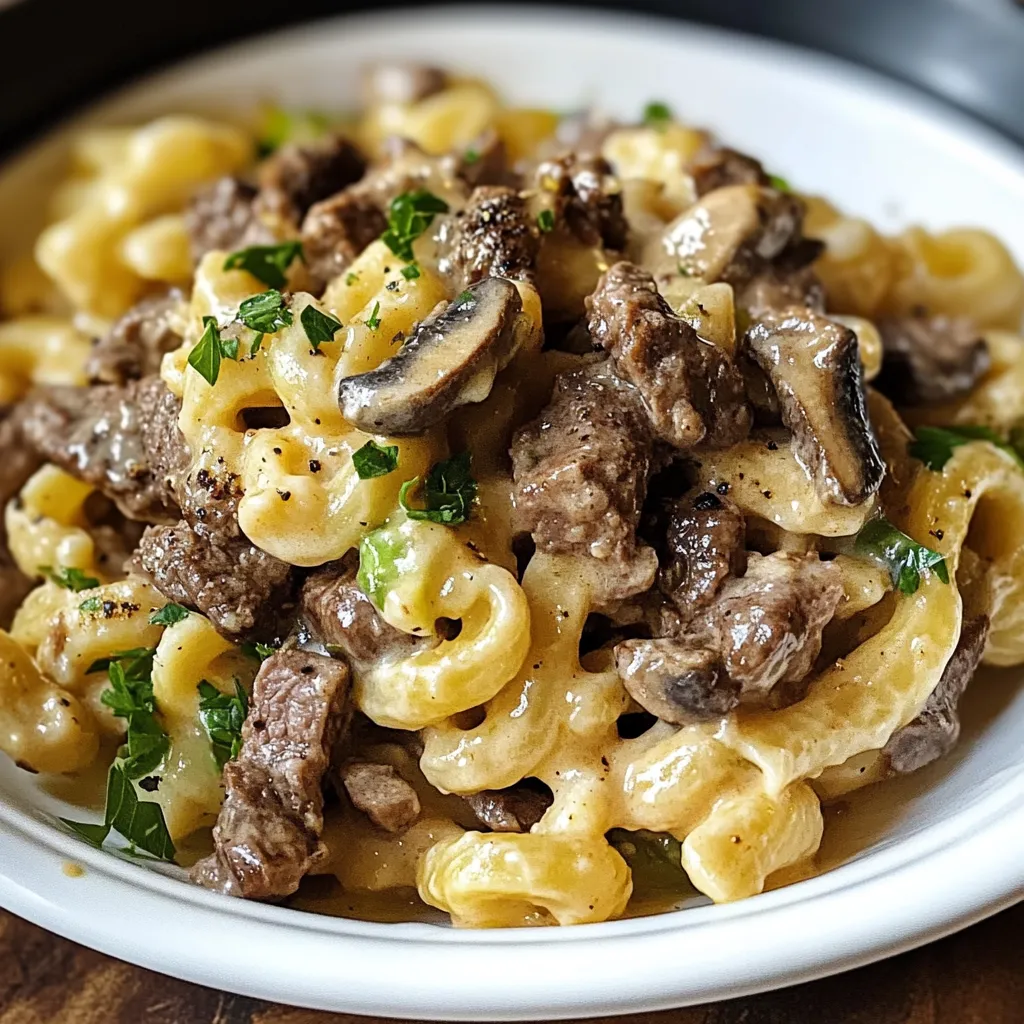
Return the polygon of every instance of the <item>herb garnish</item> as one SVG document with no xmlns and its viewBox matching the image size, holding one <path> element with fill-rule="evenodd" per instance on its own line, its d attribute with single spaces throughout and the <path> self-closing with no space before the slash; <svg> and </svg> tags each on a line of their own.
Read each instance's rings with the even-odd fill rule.
<svg viewBox="0 0 1024 1024">
<path fill-rule="evenodd" d="M 369 317 L 365 322 L 366 326 L 372 330 L 377 330 L 381 324 L 381 320 L 379 315 L 380 307 L 379 301 L 376 301 Z"/>
<path fill-rule="evenodd" d="M 1006 441 L 997 433 L 988 427 L 969 425 L 946 427 L 919 426 L 915 432 L 915 438 L 909 447 L 909 455 L 923 462 L 930 470 L 941 471 L 952 455 L 955 448 L 978 440 L 990 442 L 1001 450 L 1012 456 L 1019 465 L 1024 469 L 1024 460 L 1019 450 L 1011 443 Z"/>
<path fill-rule="evenodd" d="M 292 324 L 293 317 L 280 291 L 271 289 L 244 300 L 239 306 L 237 319 L 256 333 L 250 349 L 250 356 L 254 356 L 260 349 L 265 334 L 272 333 Z"/>
<path fill-rule="evenodd" d="M 302 258 L 302 243 L 294 240 L 274 245 L 251 246 L 234 252 L 227 257 L 223 266 L 224 270 L 244 269 L 272 289 L 281 289 L 286 283 L 286 270 L 296 258 Z"/>
<path fill-rule="evenodd" d="M 538 227 L 542 233 L 549 233 L 553 231 L 555 224 L 555 219 L 553 211 L 549 209 L 545 209 L 540 212 L 537 217 L 537 223 Z"/>
<path fill-rule="evenodd" d="M 785 178 L 773 174 L 768 176 L 770 187 L 778 191 L 786 193 L 792 192 L 792 188 L 789 182 Z"/>
<path fill-rule="evenodd" d="M 103 600 L 99 597 L 93 597 L 85 600 L 79 604 L 79 610 L 88 613 L 93 613 L 101 611 L 103 607 Z"/>
<path fill-rule="evenodd" d="M 610 843 L 629 865 L 634 886 L 634 896 L 641 900 L 669 894 L 686 895 L 696 892 L 682 866 L 681 843 L 669 834 L 647 831 L 633 831 L 617 828 L 609 831 L 606 837 Z"/>
<path fill-rule="evenodd" d="M 307 305 L 300 314 L 300 321 L 308 339 L 315 352 L 321 343 L 333 342 L 335 333 L 343 327 L 340 322 L 333 317 L 324 313 L 313 305 Z"/>
<path fill-rule="evenodd" d="M 241 652 L 251 658 L 262 662 L 278 651 L 276 647 L 256 642 L 245 642 L 240 645 Z"/>
<path fill-rule="evenodd" d="M 405 482 L 400 489 L 399 502 L 409 518 L 415 520 L 422 520 L 449 525 L 455 525 L 465 522 L 469 517 L 477 492 L 477 484 L 471 475 L 471 456 L 469 451 L 463 451 L 442 462 L 436 464 L 430 469 L 423 486 L 425 509 L 417 509 L 410 506 L 407 501 L 409 494 L 419 483 L 419 476 Z"/>
<path fill-rule="evenodd" d="M 920 573 L 930 569 L 944 585 L 949 583 L 948 569 L 942 555 L 919 544 L 883 517 L 867 522 L 856 538 L 854 548 L 856 553 L 870 556 L 886 565 L 894 585 L 905 595 L 914 595 L 920 584 Z"/>
<path fill-rule="evenodd" d="M 51 565 L 39 566 L 39 572 L 60 587 L 76 593 L 100 586 L 100 581 L 93 577 L 86 575 L 84 571 L 79 568 L 71 567 L 59 567 L 55 570 Z"/>
<path fill-rule="evenodd" d="M 357 574 L 357 582 L 364 593 L 368 595 L 378 608 L 382 608 L 388 592 L 401 574 L 398 562 L 410 555 L 407 541 L 393 528 L 381 528 L 371 532 L 361 541 L 359 549 L 359 568 Z"/>
<path fill-rule="evenodd" d="M 213 754 L 219 768 L 223 768 L 226 763 L 236 757 L 241 745 L 241 731 L 248 712 L 248 695 L 236 678 L 234 695 L 224 694 L 205 679 L 198 684 L 200 718 L 209 736 Z"/>
<path fill-rule="evenodd" d="M 188 362 L 211 386 L 215 385 L 219 377 L 221 363 L 224 358 L 237 360 L 238 344 L 237 339 L 223 339 L 215 319 L 209 316 L 203 316 L 204 331 L 198 342 L 188 356 Z"/>
<path fill-rule="evenodd" d="M 180 604 L 170 603 L 150 615 L 149 624 L 156 625 L 171 626 L 180 622 L 187 618 L 190 614 L 189 610 Z"/>
<path fill-rule="evenodd" d="M 415 260 L 412 245 L 430 226 L 436 214 L 448 212 L 449 206 L 443 199 L 423 189 L 400 194 L 390 204 L 388 214 L 388 229 L 382 234 L 381 239 L 396 256 L 409 264 Z"/>
<path fill-rule="evenodd" d="M 307 142 L 322 137 L 330 127 L 331 119 L 327 114 L 319 111 L 290 111 L 277 107 L 270 107 L 266 111 L 258 146 L 259 156 L 266 157 L 288 142 L 296 141 Z"/>
<path fill-rule="evenodd" d="M 413 280 L 421 276 L 421 272 L 418 263 L 412 262 L 402 268 L 401 273 L 404 279 L 409 280 Z"/>
<path fill-rule="evenodd" d="M 371 439 L 353 454 L 352 458 L 353 464 L 360 479 L 369 479 L 384 476 L 395 470 L 398 466 L 399 448 L 394 445 L 381 446 Z"/>
<path fill-rule="evenodd" d="M 345 284 L 351 288 L 359 279 L 359 274 L 356 272 L 348 272 L 345 279 Z"/>
<path fill-rule="evenodd" d="M 653 101 L 647 104 L 644 108 L 643 115 L 643 123 L 648 127 L 663 131 L 672 119 L 672 111 L 665 102 Z"/>
<path fill-rule="evenodd" d="M 463 153 L 462 158 L 464 165 L 472 165 L 479 161 L 480 157 L 479 151 L 473 148 L 468 148 Z"/>
</svg>

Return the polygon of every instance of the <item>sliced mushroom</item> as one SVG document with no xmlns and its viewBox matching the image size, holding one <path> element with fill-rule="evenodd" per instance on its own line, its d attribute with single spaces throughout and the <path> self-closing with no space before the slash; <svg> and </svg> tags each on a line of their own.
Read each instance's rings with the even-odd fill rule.
<svg viewBox="0 0 1024 1024">
<path fill-rule="evenodd" d="M 539 822 L 553 802 L 550 790 L 537 780 L 525 779 L 511 787 L 501 790 L 489 790 L 465 796 L 465 801 L 482 824 L 492 831 L 499 832 L 528 833 Z"/>
<path fill-rule="evenodd" d="M 883 366 L 874 385 L 899 405 L 927 404 L 949 400 L 970 390 L 990 366 L 989 352 L 985 341 L 971 321 L 964 318 L 932 317 L 905 317 L 879 321 L 878 325 L 883 345 Z"/>
<path fill-rule="evenodd" d="M 484 400 L 490 392 L 496 375 L 512 359 L 518 340 L 517 321 L 523 305 L 517 288 L 505 278 L 487 278 L 465 292 L 443 310 L 422 322 L 397 354 L 370 372 L 342 379 L 339 385 L 339 405 L 344 418 L 364 431 L 396 436 L 420 434 L 444 420 L 455 407 Z"/>
<path fill-rule="evenodd" d="M 746 351 L 770 380 L 779 399 L 783 422 L 793 432 L 797 454 L 810 471 L 822 501 L 851 506 L 863 503 L 881 484 L 885 467 L 867 415 L 857 339 L 854 332 L 807 309 L 793 308 L 764 314 L 748 331 L 745 340 Z"/>
<path fill-rule="evenodd" d="M 643 708 L 660 719 L 679 725 L 716 718 L 727 713 L 739 703 L 739 684 L 729 678 L 718 654 L 683 640 L 669 639 L 636 639 L 618 644 L 615 649 L 617 670 L 625 688 Z"/>
</svg>

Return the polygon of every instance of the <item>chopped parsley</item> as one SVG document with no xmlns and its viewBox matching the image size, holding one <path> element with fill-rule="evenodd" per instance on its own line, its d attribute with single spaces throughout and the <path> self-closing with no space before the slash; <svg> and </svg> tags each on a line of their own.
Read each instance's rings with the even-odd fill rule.
<svg viewBox="0 0 1024 1024">
<path fill-rule="evenodd" d="M 555 219 L 553 211 L 549 209 L 545 209 L 540 212 L 537 217 L 537 223 L 538 227 L 542 233 L 549 233 L 553 231 L 555 224 Z"/>
<path fill-rule="evenodd" d="M 345 278 L 345 284 L 351 288 L 359 279 L 359 274 L 356 272 L 349 272 Z"/>
<path fill-rule="evenodd" d="M 93 597 L 87 599 L 79 604 L 79 610 L 88 613 L 93 613 L 101 611 L 103 607 L 103 602 L 101 598 L 97 597 Z"/>
<path fill-rule="evenodd" d="M 234 252 L 227 257 L 223 266 L 224 270 L 241 269 L 245 270 L 272 289 L 281 289 L 286 283 L 286 270 L 296 258 L 302 258 L 302 243 L 294 240 L 272 245 L 251 246 Z"/>
<path fill-rule="evenodd" d="M 248 712 L 248 695 L 236 678 L 234 695 L 224 694 L 205 679 L 198 684 L 200 718 L 209 737 L 213 754 L 219 769 L 237 756 L 241 745 L 241 731 Z"/>
<path fill-rule="evenodd" d="M 223 339 L 215 319 L 209 316 L 203 316 L 204 331 L 198 342 L 188 356 L 188 362 L 211 386 L 215 385 L 219 377 L 222 360 L 227 359 L 237 360 L 238 348 L 238 339 Z"/>
<path fill-rule="evenodd" d="M 419 476 L 407 481 L 400 488 L 399 501 L 409 518 L 456 526 L 469 518 L 477 493 L 477 484 L 471 474 L 471 454 L 467 451 L 463 451 L 442 462 L 435 464 L 430 470 L 422 487 L 425 507 L 419 510 L 407 504 L 409 495 L 419 484 Z"/>
<path fill-rule="evenodd" d="M 436 214 L 448 212 L 449 206 L 443 199 L 423 189 L 419 189 L 398 195 L 390 204 L 388 214 L 388 227 L 381 238 L 394 255 L 408 263 L 414 262 L 413 244 L 430 226 Z"/>
<path fill-rule="evenodd" d="M 379 314 L 380 308 L 380 304 L 377 300 L 370 315 L 365 322 L 366 326 L 372 330 L 376 330 L 380 327 L 381 321 Z"/>
<path fill-rule="evenodd" d="M 885 565 L 889 572 L 894 585 L 905 595 L 913 595 L 920 586 L 921 572 L 932 571 L 944 585 L 949 583 L 948 569 L 942 555 L 937 552 L 919 544 L 882 517 L 868 522 L 856 537 L 854 549 L 857 554 L 869 556 Z"/>
<path fill-rule="evenodd" d="M 280 291 L 272 288 L 264 292 L 246 299 L 240 304 L 237 315 L 238 320 L 257 334 L 252 344 L 250 355 L 254 355 L 259 350 L 265 334 L 273 333 L 292 324 L 293 317 Z"/>
<path fill-rule="evenodd" d="M 383 476 L 392 472 L 397 468 L 399 459 L 399 447 L 394 445 L 381 446 L 371 439 L 362 447 L 352 454 L 352 462 L 360 479 L 369 479 Z"/>
<path fill-rule="evenodd" d="M 288 142 L 308 142 L 322 137 L 330 128 L 331 118 L 321 111 L 290 111 L 274 106 L 266 109 L 258 146 L 258 152 L 261 157 L 266 157 Z"/>
<path fill-rule="evenodd" d="M 169 603 L 162 608 L 154 612 L 149 619 L 149 624 L 156 625 L 170 626 L 179 623 L 188 617 L 190 613 L 188 609 L 179 604 L 173 603 Z"/>
<path fill-rule="evenodd" d="M 421 276 L 421 272 L 418 263 L 412 262 L 403 267 L 401 271 L 403 277 L 407 280 L 413 280 L 418 278 Z"/>
<path fill-rule="evenodd" d="M 76 593 L 98 587 L 101 583 L 97 578 L 89 576 L 81 569 L 73 567 L 59 567 L 55 570 L 51 565 L 39 566 L 39 572 L 54 583 L 62 588 Z"/>
<path fill-rule="evenodd" d="M 398 562 L 409 555 L 409 544 L 395 529 L 381 528 L 370 533 L 361 541 L 359 549 L 359 568 L 357 574 L 358 585 L 371 599 L 378 608 L 382 608 L 387 594 L 401 573 Z"/>
<path fill-rule="evenodd" d="M 240 649 L 242 653 L 254 660 L 263 661 L 270 657 L 273 654 L 277 652 L 277 648 L 273 646 L 256 642 L 245 642 L 240 645 Z"/>
<path fill-rule="evenodd" d="M 643 122 L 645 126 L 663 131 L 671 121 L 673 117 L 672 112 L 668 105 L 659 101 L 652 101 L 645 105 L 643 112 Z"/>
<path fill-rule="evenodd" d="M 771 188 L 781 192 L 787 193 L 792 192 L 792 188 L 789 182 L 785 178 L 773 174 L 768 176 Z"/>
<path fill-rule="evenodd" d="M 336 333 L 342 326 L 340 322 L 333 317 L 320 311 L 316 306 L 310 304 L 303 309 L 300 315 L 300 321 L 307 337 L 314 351 L 318 350 L 320 344 L 332 342 Z"/>
<path fill-rule="evenodd" d="M 466 289 L 456 297 L 453 304 L 457 307 L 461 307 L 471 303 L 474 301 L 474 296 L 472 290 Z"/>
<path fill-rule="evenodd" d="M 909 445 L 909 455 L 923 462 L 930 470 L 941 471 L 952 455 L 955 448 L 980 440 L 989 442 L 1015 459 L 1018 465 L 1024 468 L 1024 460 L 1018 447 L 1002 438 L 992 429 L 982 426 L 963 425 L 945 428 L 926 426 L 916 428 L 914 441 Z"/>
</svg>

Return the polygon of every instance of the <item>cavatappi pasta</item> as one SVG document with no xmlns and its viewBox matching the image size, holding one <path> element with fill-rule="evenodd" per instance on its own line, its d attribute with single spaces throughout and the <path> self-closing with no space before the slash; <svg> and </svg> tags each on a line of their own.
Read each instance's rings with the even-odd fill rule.
<svg viewBox="0 0 1024 1024">
<path fill-rule="evenodd" d="M 653 103 L 638 124 L 507 107 L 487 84 L 427 68 L 389 67 L 369 75 L 367 103 L 356 120 L 270 111 L 261 130 L 181 116 L 81 133 L 33 253 L 0 269 L 0 431 L 32 457 L 0 479 L 6 504 L 2 574 L 26 596 L 0 631 L 0 749 L 25 770 L 77 774 L 106 759 L 120 800 L 103 825 L 71 826 L 97 844 L 113 836 L 187 868 L 199 883 L 244 897 L 290 899 L 303 908 L 403 917 L 436 908 L 469 928 L 590 923 L 704 896 L 730 902 L 813 870 L 828 801 L 937 759 L 958 737 L 957 703 L 977 666 L 1024 663 L 1024 278 L 1006 248 L 986 231 L 961 227 L 887 235 L 792 186 Z"/>
</svg>

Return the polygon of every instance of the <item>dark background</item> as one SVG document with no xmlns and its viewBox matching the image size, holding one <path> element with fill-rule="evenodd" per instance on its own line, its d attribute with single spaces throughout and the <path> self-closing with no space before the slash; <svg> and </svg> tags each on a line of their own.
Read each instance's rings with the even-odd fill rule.
<svg viewBox="0 0 1024 1024">
<path fill-rule="evenodd" d="M 684 18 L 793 42 L 868 65 L 944 98 L 1024 144 L 1024 7 L 1021 0 L 634 0 L 569 3 L 563 6 L 579 7 L 582 19 L 590 9 L 617 9 Z M 0 12 L 0 43 L 4 50 L 4 73 L 0 81 L 0 153 L 6 152 L 105 90 L 169 62 L 228 41 L 305 20 L 359 10 L 416 7 L 427 4 L 329 0 L 57 0 L 24 0 Z"/>
</svg>

